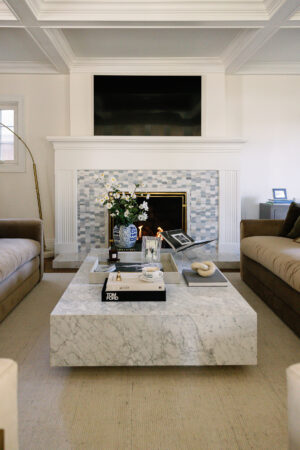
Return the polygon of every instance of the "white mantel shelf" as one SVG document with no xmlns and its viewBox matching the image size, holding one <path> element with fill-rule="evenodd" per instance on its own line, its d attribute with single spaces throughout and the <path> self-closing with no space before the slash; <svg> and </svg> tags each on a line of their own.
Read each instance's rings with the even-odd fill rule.
<svg viewBox="0 0 300 450">
<path fill-rule="evenodd" d="M 240 138 L 209 138 L 189 136 L 98 136 L 51 136 L 46 139 L 54 144 L 55 150 L 82 150 L 83 148 L 101 150 L 122 150 L 141 151 L 150 150 L 155 152 L 162 150 L 172 152 L 190 151 L 195 152 L 211 151 L 232 152 L 239 152 L 242 145 L 245 141 Z"/>
<path fill-rule="evenodd" d="M 239 138 L 216 138 L 164 136 L 63 136 L 46 138 L 53 144 L 55 151 L 55 170 L 62 169 L 76 170 L 83 169 L 87 170 L 92 169 L 108 170 L 112 169 L 137 170 L 153 170 L 157 169 L 166 170 L 190 169 L 201 170 L 239 170 L 240 164 L 239 154 L 245 141 Z"/>
<path fill-rule="evenodd" d="M 240 171 L 240 153 L 245 142 L 242 138 L 221 138 L 170 136 L 55 136 L 46 139 L 53 144 L 55 152 L 55 218 L 56 228 L 55 247 L 56 253 L 69 252 L 76 252 L 78 248 L 77 235 L 77 170 L 208 170 L 219 170 L 219 250 L 224 251 L 237 251 L 239 247 L 240 199 L 239 179 Z"/>
</svg>

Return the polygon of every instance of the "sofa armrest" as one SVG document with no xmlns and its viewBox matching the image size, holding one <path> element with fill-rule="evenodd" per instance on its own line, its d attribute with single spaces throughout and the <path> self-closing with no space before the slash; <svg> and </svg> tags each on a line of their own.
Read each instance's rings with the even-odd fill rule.
<svg viewBox="0 0 300 450">
<path fill-rule="evenodd" d="M 43 222 L 38 219 L 0 219 L 0 238 L 19 238 L 30 239 L 35 240 L 42 243 L 43 239 Z"/>
<path fill-rule="evenodd" d="M 252 236 L 278 236 L 281 228 L 285 220 L 277 220 L 261 219 L 259 220 L 242 220 L 240 227 L 240 235 L 241 239 Z"/>
<path fill-rule="evenodd" d="M 43 225 L 43 221 L 39 219 L 0 219 L 0 238 L 16 238 L 31 239 L 39 242 L 41 247 L 40 260 L 40 280 L 43 276 L 44 262 L 44 246 Z"/>
</svg>

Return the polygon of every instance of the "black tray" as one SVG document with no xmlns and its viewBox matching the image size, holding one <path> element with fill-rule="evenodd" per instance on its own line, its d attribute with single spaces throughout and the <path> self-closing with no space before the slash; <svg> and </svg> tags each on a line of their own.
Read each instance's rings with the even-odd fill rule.
<svg viewBox="0 0 300 450">
<path fill-rule="evenodd" d="M 106 279 L 103 286 L 102 291 L 101 300 L 104 302 L 120 302 L 137 301 L 141 302 L 158 301 L 166 301 L 166 291 L 107 291 L 106 288 L 108 279 Z"/>
</svg>

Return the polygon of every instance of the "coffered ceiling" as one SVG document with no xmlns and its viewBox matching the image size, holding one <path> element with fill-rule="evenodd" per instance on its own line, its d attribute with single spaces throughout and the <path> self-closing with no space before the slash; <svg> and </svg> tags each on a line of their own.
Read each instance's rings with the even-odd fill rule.
<svg viewBox="0 0 300 450">
<path fill-rule="evenodd" d="M 141 0 L 0 0 L 0 73 L 67 73 L 71 71 L 109 71 L 109 67 L 118 62 L 134 67 L 141 61 L 147 65 L 182 65 L 193 65 L 194 71 L 225 72 L 235 74 L 265 74 L 273 73 L 300 74 L 300 0 L 180 0 L 167 0 L 161 1 Z"/>
</svg>

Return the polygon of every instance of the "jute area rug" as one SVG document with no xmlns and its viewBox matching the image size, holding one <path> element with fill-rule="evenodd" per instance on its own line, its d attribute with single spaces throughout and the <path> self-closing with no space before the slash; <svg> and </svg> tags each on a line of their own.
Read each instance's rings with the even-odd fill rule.
<svg viewBox="0 0 300 450">
<path fill-rule="evenodd" d="M 17 361 L 19 366 L 19 422 L 20 448 L 26 450 L 174 450 L 275 449 L 282 450 L 287 448 L 287 426 L 285 369 L 289 365 L 300 361 L 300 341 L 240 279 L 239 273 L 226 274 L 258 314 L 258 342 L 259 362 L 257 367 L 150 368 L 49 368 L 49 315 L 74 274 L 47 273 L 42 281 L 0 325 L 0 357 L 8 357 Z"/>
</svg>

